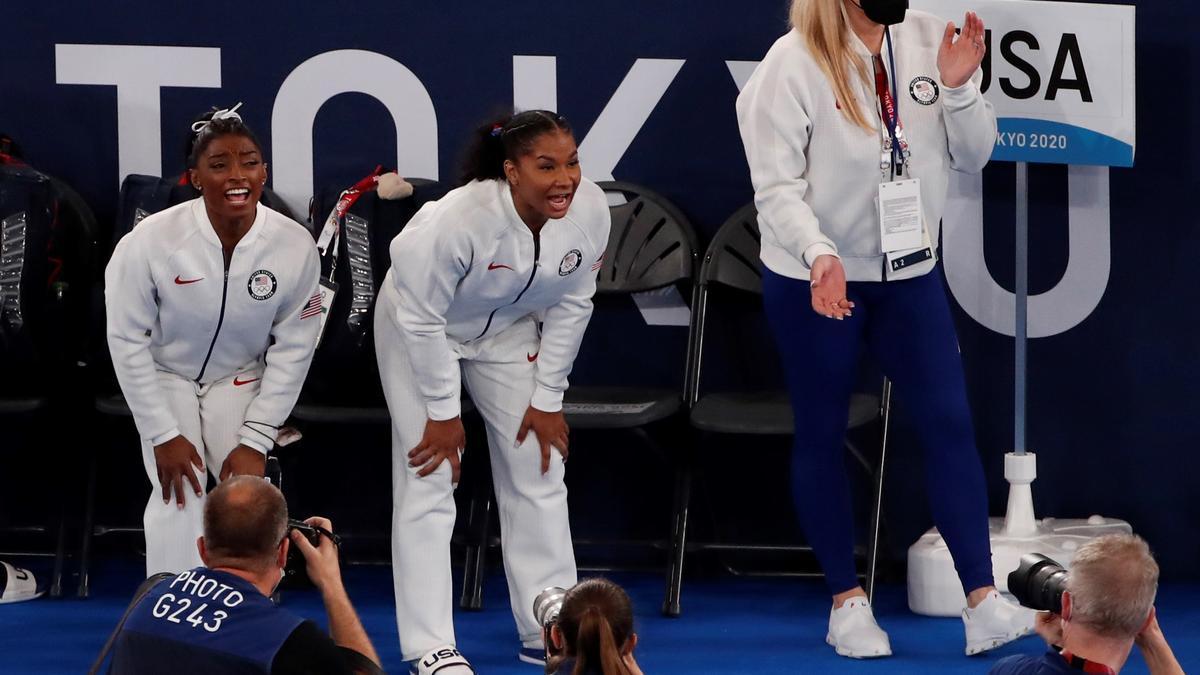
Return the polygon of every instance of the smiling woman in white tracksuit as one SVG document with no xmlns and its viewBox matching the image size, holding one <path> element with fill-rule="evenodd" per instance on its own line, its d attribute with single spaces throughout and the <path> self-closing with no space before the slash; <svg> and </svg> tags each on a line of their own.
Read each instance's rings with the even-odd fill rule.
<svg viewBox="0 0 1200 675">
<path fill-rule="evenodd" d="M 311 234 L 301 225 L 258 203 L 267 175 L 259 143 L 234 111 L 218 111 L 196 125 L 197 136 L 189 162 L 189 177 L 202 196 L 147 217 L 118 243 L 105 274 L 108 341 L 117 378 L 141 436 L 144 465 L 154 489 L 144 513 L 148 574 L 185 570 L 201 565 L 195 542 L 201 534 L 204 492 L 208 471 L 222 480 L 233 474 L 263 475 L 265 456 L 296 400 L 310 364 L 321 321 L 318 291 L 319 261 Z"/>
<path fill-rule="evenodd" d="M 528 111 L 480 128 L 467 164 L 466 184 L 420 210 L 390 245 L 392 266 L 383 285 L 375 317 L 376 350 L 393 426 L 393 559 L 398 628 L 403 657 L 422 673 L 450 665 L 443 675 L 470 671 L 454 647 L 449 545 L 455 518 L 453 492 L 465 439 L 460 416 L 460 385 L 464 381 L 486 425 L 495 490 L 500 513 L 505 569 L 524 660 L 541 660 L 541 631 L 532 613 L 532 600 L 547 586 L 571 587 L 577 579 L 563 481 L 568 431 L 561 410 L 568 376 L 592 311 L 592 298 L 610 227 L 606 197 L 594 183 L 581 178 L 575 142 L 565 118 L 546 111 Z"/>
</svg>

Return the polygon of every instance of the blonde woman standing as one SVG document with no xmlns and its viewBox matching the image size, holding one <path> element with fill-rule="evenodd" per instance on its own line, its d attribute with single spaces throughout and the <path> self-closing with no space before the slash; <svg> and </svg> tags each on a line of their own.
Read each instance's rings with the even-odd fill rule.
<svg viewBox="0 0 1200 675">
<path fill-rule="evenodd" d="M 737 114 L 754 186 L 762 237 L 764 299 L 771 329 L 780 350 L 796 422 L 793 456 L 793 492 L 801 522 L 823 569 L 833 600 L 826 640 L 842 656 L 862 658 L 891 655 L 890 639 L 877 623 L 854 571 L 852 510 L 840 445 L 862 342 L 893 381 L 920 436 L 934 518 L 951 551 L 968 602 L 963 614 L 967 655 L 985 652 L 1032 631 L 1033 614 L 1001 598 L 992 577 L 985 481 L 975 442 L 959 353 L 936 250 L 950 169 L 978 173 L 989 160 L 997 130 L 993 109 L 981 96 L 979 67 L 985 52 L 983 22 L 969 12 L 958 36 L 955 25 L 921 12 L 907 12 L 908 0 L 792 0 L 790 31 L 775 42 L 737 99 Z"/>
</svg>

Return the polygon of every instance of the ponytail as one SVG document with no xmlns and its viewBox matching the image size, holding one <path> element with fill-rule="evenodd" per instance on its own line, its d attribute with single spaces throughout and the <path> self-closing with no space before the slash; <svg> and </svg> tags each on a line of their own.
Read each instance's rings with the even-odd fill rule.
<svg viewBox="0 0 1200 675">
<path fill-rule="evenodd" d="M 471 145 L 463 162 L 462 179 L 463 184 L 476 180 L 500 179 L 504 178 L 504 168 L 505 152 L 502 136 L 503 125 L 512 117 L 508 115 L 501 118 L 492 120 L 478 127 L 473 131 Z"/>
<path fill-rule="evenodd" d="M 576 663 L 572 675 L 585 675 L 598 672 L 608 675 L 628 675 L 628 670 L 623 660 L 610 623 L 597 606 L 593 605 L 586 609 L 581 618 L 575 642 Z M 598 671 L 593 664 L 599 665 Z"/>
<path fill-rule="evenodd" d="M 636 640 L 633 629 L 633 610 L 629 597 L 619 586 L 604 578 L 591 578 L 580 582 L 566 592 L 558 623 L 564 642 L 563 654 L 547 662 L 547 673 L 556 672 L 565 660 L 575 658 L 574 675 L 630 675 L 630 670 L 625 664 L 622 651 L 632 648 L 631 640 Z"/>
<path fill-rule="evenodd" d="M 461 182 L 465 184 L 477 180 L 503 180 L 505 176 L 504 164 L 506 160 L 516 161 L 518 157 L 531 151 L 534 140 L 543 134 L 557 130 L 569 134 L 573 131 L 566 119 L 554 112 L 543 110 L 532 110 L 518 113 L 505 114 L 489 121 L 475 129 L 472 134 L 472 139 L 463 163 Z"/>
</svg>

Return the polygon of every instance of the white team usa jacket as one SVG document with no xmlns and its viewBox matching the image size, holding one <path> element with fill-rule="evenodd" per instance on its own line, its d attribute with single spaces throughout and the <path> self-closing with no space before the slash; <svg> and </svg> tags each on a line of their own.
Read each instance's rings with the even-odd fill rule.
<svg viewBox="0 0 1200 675">
<path fill-rule="evenodd" d="M 142 437 L 155 445 L 179 434 L 177 423 L 159 389 L 156 372 L 163 369 L 204 386 L 244 370 L 262 371 L 259 393 L 248 408 L 239 441 L 265 453 L 273 443 L 276 430 L 287 418 L 298 396 L 312 358 L 320 325 L 318 288 L 319 258 L 311 235 L 303 226 L 259 203 L 254 223 L 236 247 L 226 271 L 220 242 L 208 218 L 203 199 L 195 199 L 147 217 L 119 242 L 105 271 L 108 342 L 118 380 Z"/>
<path fill-rule="evenodd" d="M 379 311 L 387 311 L 401 333 L 431 420 L 451 419 L 459 414 L 460 374 L 457 361 L 464 345 L 492 336 L 531 314 L 542 318 L 539 353 L 529 357 L 536 365 L 536 388 L 530 405 L 547 412 L 560 411 L 567 380 L 592 311 L 592 300 L 610 229 L 610 216 L 605 193 L 590 180 L 582 179 L 565 218 L 548 221 L 535 236 L 517 214 L 507 182 L 496 180 L 473 181 L 422 207 L 390 245 L 392 265 L 381 293 Z"/>
<path fill-rule="evenodd" d="M 852 77 L 859 105 L 876 132 L 868 132 L 850 122 L 826 77 L 799 32 L 793 30 L 776 40 L 737 98 L 737 116 L 751 174 L 762 237 L 761 261 L 772 271 L 791 278 L 808 279 L 811 263 L 821 254 L 839 255 L 848 281 L 881 281 L 884 265 L 877 206 L 883 126 L 873 77 L 866 83 Z M 911 175 L 920 179 L 924 225 L 936 251 L 951 170 L 977 174 L 989 160 L 997 134 L 995 111 L 981 94 L 982 71 L 955 89 L 941 82 L 936 60 L 946 22 L 927 13 L 909 9 L 903 22 L 891 27 L 899 117 L 911 149 Z M 851 58 L 858 59 L 867 73 L 874 73 L 871 53 L 852 31 L 848 34 Z M 889 281 L 923 275 L 935 267 L 932 259 L 886 275 Z M 882 58 L 890 76 L 891 60 L 885 43 Z"/>
</svg>

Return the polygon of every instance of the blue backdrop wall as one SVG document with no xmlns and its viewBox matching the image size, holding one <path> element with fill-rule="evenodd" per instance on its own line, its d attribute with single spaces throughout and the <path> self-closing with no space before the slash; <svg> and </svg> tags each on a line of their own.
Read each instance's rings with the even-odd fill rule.
<svg viewBox="0 0 1200 675">
<path fill-rule="evenodd" d="M 177 173 L 183 133 L 194 114 L 213 105 L 244 101 L 243 116 L 258 130 L 270 156 L 275 188 L 300 206 L 317 185 L 349 184 L 379 163 L 398 167 L 403 174 L 453 179 L 467 130 L 490 112 L 506 105 L 554 105 L 575 122 L 587 175 L 633 181 L 653 187 L 681 206 L 705 240 L 727 216 L 752 197 L 732 106 L 739 89 L 728 61 L 757 61 L 785 27 L 786 3 L 781 0 L 742 2 L 598 2 L 551 5 L 533 2 L 192 3 L 186 9 L 160 2 L 93 3 L 74 1 L 6 5 L 0 53 L 0 129 L 20 140 L 32 164 L 75 185 L 104 221 L 114 210 L 119 179 L 125 171 Z M 1168 574 L 1194 576 L 1200 551 L 1200 414 L 1200 342 L 1193 308 L 1200 305 L 1200 287 L 1193 281 L 1200 241 L 1195 223 L 1197 68 L 1200 51 L 1194 44 L 1200 9 L 1188 3 L 1159 0 L 1137 4 L 1138 149 L 1135 168 L 1109 171 L 1111 268 L 1098 306 L 1072 329 L 1030 343 L 1029 446 L 1039 453 L 1038 513 L 1072 518 L 1098 512 L 1127 519 L 1155 546 Z M 1003 512 L 1002 454 L 1011 447 L 1012 339 L 959 312 L 960 336 L 995 515 Z M 1067 168 L 1032 168 L 1031 291 L 1045 292 L 1059 284 L 1074 248 L 1067 233 Z M 985 270 L 1005 289 L 1013 288 L 1013 165 L 994 162 L 983 175 Z M 888 487 L 889 511 L 901 546 L 930 524 L 920 495 L 919 455 L 902 432 Z M 1083 224 L 1080 231 L 1103 242 L 1103 223 Z"/>
</svg>

